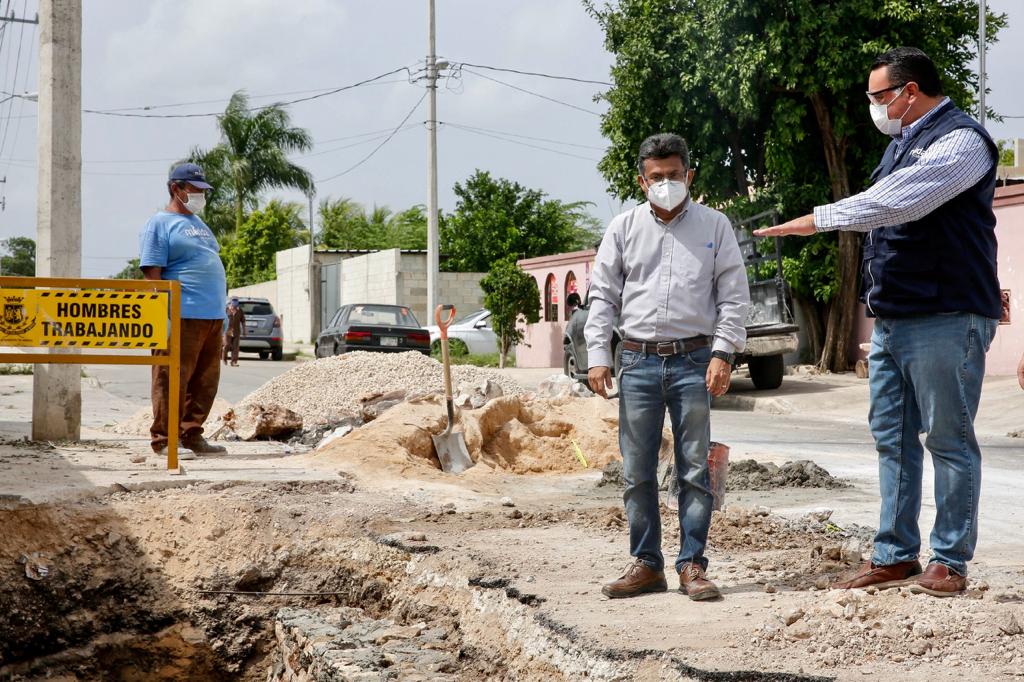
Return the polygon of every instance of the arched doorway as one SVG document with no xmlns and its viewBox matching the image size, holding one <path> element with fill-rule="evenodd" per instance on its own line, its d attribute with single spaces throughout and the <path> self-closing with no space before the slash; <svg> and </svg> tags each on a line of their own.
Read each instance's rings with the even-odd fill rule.
<svg viewBox="0 0 1024 682">
<path fill-rule="evenodd" d="M 544 317 L 544 321 L 549 322 L 559 321 L 558 310 L 559 296 L 557 279 L 554 274 L 549 273 L 545 282 Z"/>
<path fill-rule="evenodd" d="M 564 306 L 564 318 L 567 322 L 571 318 L 574 308 L 570 303 L 570 297 L 574 294 L 581 299 L 581 296 L 578 292 L 576 276 L 572 271 L 569 271 L 566 276 L 564 290 L 564 299 L 566 302 Z"/>
</svg>

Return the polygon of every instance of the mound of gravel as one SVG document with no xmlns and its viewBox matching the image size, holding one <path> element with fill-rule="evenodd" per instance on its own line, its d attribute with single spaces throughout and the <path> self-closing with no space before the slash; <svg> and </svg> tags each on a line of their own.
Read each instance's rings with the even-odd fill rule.
<svg viewBox="0 0 1024 682">
<path fill-rule="evenodd" d="M 305 428 L 332 423 L 359 412 L 359 398 L 367 394 L 405 391 L 409 393 L 443 391 L 442 364 L 418 352 L 384 353 L 357 351 L 303 363 L 268 382 L 244 398 L 240 404 L 279 404 L 302 415 Z M 525 392 L 524 388 L 501 372 L 465 365 L 452 367 L 452 384 L 456 393 L 463 384 L 479 385 L 488 379 L 499 385 L 505 395 L 517 395 Z"/>
<path fill-rule="evenodd" d="M 809 460 L 788 462 L 780 466 L 770 463 L 760 463 L 752 459 L 748 459 L 729 464 L 727 488 L 731 490 L 768 490 L 778 488 L 789 487 L 840 488 L 850 487 L 848 483 L 831 475 L 827 470 Z"/>
</svg>

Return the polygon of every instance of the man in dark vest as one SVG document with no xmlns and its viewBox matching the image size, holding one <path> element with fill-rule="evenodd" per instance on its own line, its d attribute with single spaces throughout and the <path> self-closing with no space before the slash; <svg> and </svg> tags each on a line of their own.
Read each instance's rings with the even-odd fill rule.
<svg viewBox="0 0 1024 682">
<path fill-rule="evenodd" d="M 987 351 L 993 339 L 1001 311 L 996 259 L 995 217 L 992 209 L 997 159 L 996 147 L 985 129 L 943 96 L 939 75 L 931 59 L 917 48 L 900 47 L 877 57 L 870 71 L 867 94 L 874 124 L 892 139 L 867 190 L 779 226 L 756 231 L 757 236 L 806 235 L 839 229 L 865 232 L 862 299 L 874 323 L 869 360 L 871 404 L 868 418 L 879 456 L 881 514 L 872 557 L 853 577 L 834 586 L 838 588 L 886 588 L 909 584 L 909 590 L 941 597 L 958 594 L 966 588 L 966 571 L 976 546 L 982 458 L 973 425 L 979 402 Z M 936 517 L 930 540 L 932 558 L 923 573 L 919 559 L 923 454 L 920 433 L 933 461 Z"/>
</svg>

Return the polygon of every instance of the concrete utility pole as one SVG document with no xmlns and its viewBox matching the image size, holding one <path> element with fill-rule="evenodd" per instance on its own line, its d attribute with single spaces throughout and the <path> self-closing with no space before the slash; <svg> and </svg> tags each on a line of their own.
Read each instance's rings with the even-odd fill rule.
<svg viewBox="0 0 1024 682">
<path fill-rule="evenodd" d="M 314 194 L 312 190 L 308 194 L 309 208 L 309 231 L 308 272 L 307 276 L 310 313 L 310 334 L 309 343 L 314 345 L 320 331 L 319 299 L 320 283 L 315 262 L 315 247 L 314 242 L 315 238 L 314 223 Z"/>
<path fill-rule="evenodd" d="M 435 0 L 428 0 L 428 53 L 426 63 L 426 75 L 429 104 L 429 117 L 427 122 L 428 140 L 428 189 L 427 212 L 428 228 L 427 259 L 427 291 L 426 310 L 428 319 L 427 324 L 431 324 L 430 320 L 439 298 L 438 284 L 439 276 L 439 240 L 437 194 L 437 119 L 436 100 L 438 75 L 435 45 Z"/>
<path fill-rule="evenodd" d="M 38 105 L 38 189 L 36 274 L 40 277 L 79 278 L 81 273 L 81 45 L 82 0 L 39 0 L 40 32 Z M 81 365 L 53 365 L 34 365 L 32 440 L 78 440 L 80 436 L 81 408 Z M 49 352 L 70 352 L 52 348 Z"/>
<path fill-rule="evenodd" d="M 986 81 L 985 65 L 986 47 L 986 0 L 980 0 L 979 5 L 979 101 L 979 113 L 978 122 L 984 127 L 986 123 L 986 105 L 985 101 Z"/>
</svg>

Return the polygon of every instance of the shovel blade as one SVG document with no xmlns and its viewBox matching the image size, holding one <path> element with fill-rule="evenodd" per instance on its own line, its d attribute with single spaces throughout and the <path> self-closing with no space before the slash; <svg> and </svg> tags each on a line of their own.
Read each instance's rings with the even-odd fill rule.
<svg viewBox="0 0 1024 682">
<path fill-rule="evenodd" d="M 463 433 L 459 432 L 450 432 L 442 435 L 432 435 L 432 439 L 443 471 L 447 473 L 459 474 L 473 466 L 474 464 L 468 452 Z"/>
</svg>

